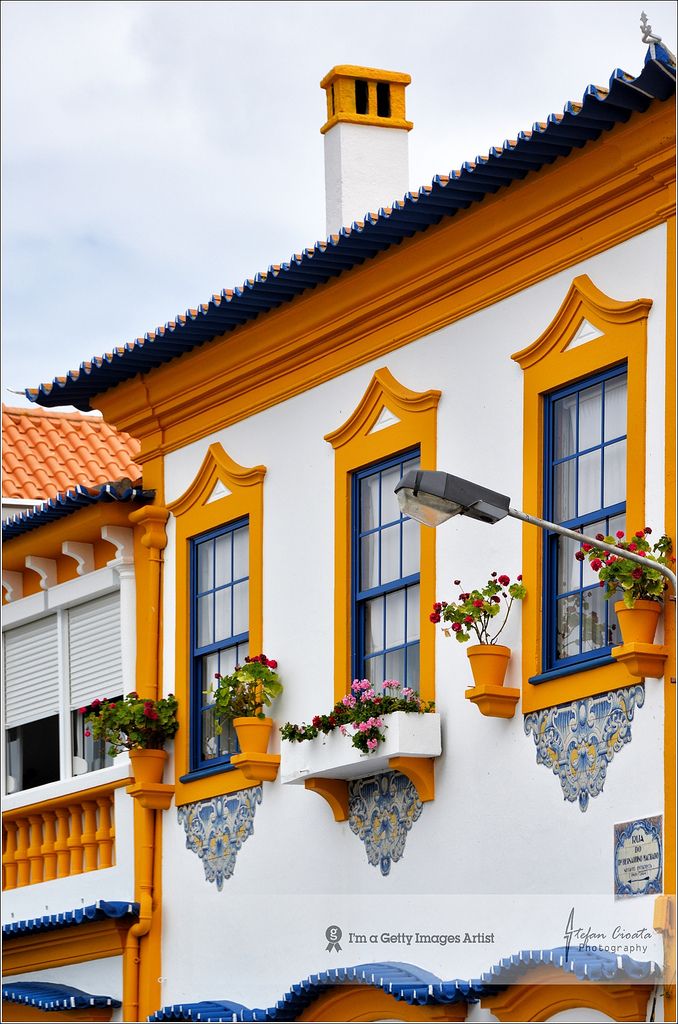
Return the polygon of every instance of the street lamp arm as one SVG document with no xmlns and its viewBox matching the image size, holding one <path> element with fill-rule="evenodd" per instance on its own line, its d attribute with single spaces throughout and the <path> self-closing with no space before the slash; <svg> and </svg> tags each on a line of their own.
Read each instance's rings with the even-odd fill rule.
<svg viewBox="0 0 678 1024">
<path fill-rule="evenodd" d="M 675 574 L 667 567 L 657 562 L 653 562 L 635 553 L 578 532 L 569 529 L 559 525 L 528 514 L 516 509 L 509 507 L 507 516 L 515 518 L 582 543 L 589 543 L 593 546 L 637 563 L 646 567 L 650 565 L 668 579 L 676 595 L 678 581 Z"/>
</svg>

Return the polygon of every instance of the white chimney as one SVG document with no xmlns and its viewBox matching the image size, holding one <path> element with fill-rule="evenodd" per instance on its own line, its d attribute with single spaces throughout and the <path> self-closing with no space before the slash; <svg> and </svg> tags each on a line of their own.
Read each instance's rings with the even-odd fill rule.
<svg viewBox="0 0 678 1024">
<path fill-rule="evenodd" d="M 332 234 L 397 199 L 402 197 L 409 189 L 408 155 L 408 133 L 414 125 L 405 118 L 405 89 L 411 80 L 410 75 L 342 64 L 333 68 L 320 83 L 327 93 L 327 120 L 320 131 L 324 133 L 327 235 Z"/>
</svg>

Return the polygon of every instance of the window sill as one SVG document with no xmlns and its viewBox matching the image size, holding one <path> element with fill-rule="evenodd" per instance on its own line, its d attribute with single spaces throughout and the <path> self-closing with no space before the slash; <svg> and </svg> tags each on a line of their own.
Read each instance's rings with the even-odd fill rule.
<svg viewBox="0 0 678 1024">
<path fill-rule="evenodd" d="M 248 777 L 242 769 L 231 763 L 223 763 L 215 767 L 199 769 L 182 775 L 177 778 L 175 792 L 175 806 L 179 807 L 184 805 L 231 794 L 260 784 L 260 782 Z"/>
<path fill-rule="evenodd" d="M 522 711 L 523 715 L 560 705 L 570 704 L 574 701 L 628 687 L 631 682 L 629 674 L 623 666 L 610 656 L 599 660 L 532 676 L 525 680 L 522 689 Z"/>
<path fill-rule="evenodd" d="M 528 683 L 532 685 L 540 685 L 552 680 L 592 670 L 615 663 L 615 659 L 609 655 L 598 659 L 593 659 L 589 661 L 572 664 L 541 673 L 528 679 Z"/>
</svg>

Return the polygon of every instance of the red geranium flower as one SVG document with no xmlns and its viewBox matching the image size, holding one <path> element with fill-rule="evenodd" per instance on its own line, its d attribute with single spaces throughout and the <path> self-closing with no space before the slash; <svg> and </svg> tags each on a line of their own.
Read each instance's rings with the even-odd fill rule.
<svg viewBox="0 0 678 1024">
<path fill-rule="evenodd" d="M 504 587 L 509 585 L 511 579 L 505 574 L 498 577 L 498 581 L 500 585 Z"/>
</svg>

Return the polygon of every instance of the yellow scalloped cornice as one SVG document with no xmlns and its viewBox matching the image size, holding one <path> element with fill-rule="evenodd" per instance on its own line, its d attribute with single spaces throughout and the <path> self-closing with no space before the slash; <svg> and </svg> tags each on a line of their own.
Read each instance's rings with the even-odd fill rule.
<svg viewBox="0 0 678 1024">
<path fill-rule="evenodd" d="M 364 436 L 370 433 L 384 408 L 400 419 L 410 414 L 436 409 L 441 395 L 441 391 L 414 392 L 400 384 L 387 368 L 383 367 L 376 371 L 361 400 L 355 410 L 342 426 L 325 435 L 324 439 L 336 449 L 353 440 L 360 435 Z"/>
<path fill-rule="evenodd" d="M 587 275 L 581 275 L 573 280 L 566 296 L 555 316 L 544 332 L 530 345 L 511 356 L 525 370 L 551 353 L 555 349 L 563 353 L 571 341 L 582 321 L 586 320 L 604 333 L 610 325 L 628 324 L 646 318 L 652 305 L 652 299 L 641 298 L 628 302 L 618 301 L 608 296 L 595 286 Z"/>
<path fill-rule="evenodd" d="M 166 507 L 176 516 L 184 515 L 190 509 L 204 505 L 210 497 L 217 483 L 220 482 L 231 492 L 262 484 L 267 468 L 261 465 L 249 468 L 244 467 L 235 462 L 226 452 L 220 443 L 216 442 L 211 444 L 193 481 L 184 493 Z"/>
</svg>

